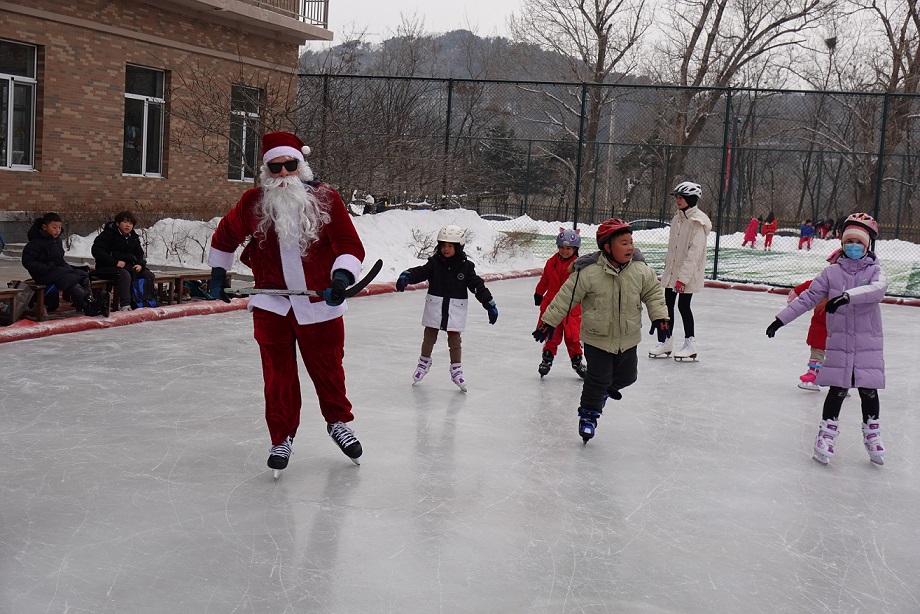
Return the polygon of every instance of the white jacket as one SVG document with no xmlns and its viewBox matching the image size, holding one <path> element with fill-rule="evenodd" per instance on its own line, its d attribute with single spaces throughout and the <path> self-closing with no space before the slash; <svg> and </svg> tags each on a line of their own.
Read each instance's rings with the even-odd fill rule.
<svg viewBox="0 0 920 614">
<path fill-rule="evenodd" d="M 661 283 L 664 288 L 674 289 L 678 280 L 686 284 L 685 293 L 694 293 L 703 290 L 706 260 L 707 239 L 713 225 L 707 215 L 694 206 L 683 210 L 678 210 L 671 222 L 668 247 Z"/>
</svg>

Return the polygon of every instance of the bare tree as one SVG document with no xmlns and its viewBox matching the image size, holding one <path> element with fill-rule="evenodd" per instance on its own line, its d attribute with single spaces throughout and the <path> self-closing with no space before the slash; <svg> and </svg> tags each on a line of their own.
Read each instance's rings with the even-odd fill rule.
<svg viewBox="0 0 920 614">
<path fill-rule="evenodd" d="M 672 174 L 680 175 L 683 171 L 689 147 L 697 142 L 720 101 L 724 100 L 724 92 L 718 89 L 748 84 L 742 80 L 752 74 L 767 75 L 781 65 L 785 48 L 804 44 L 806 32 L 816 26 L 830 7 L 830 0 L 769 0 L 759 1 L 737 0 L 675 0 L 671 5 L 661 8 L 661 13 L 670 15 L 670 24 L 649 71 L 663 81 L 683 86 L 663 108 L 669 115 L 663 120 L 674 129 L 670 141 L 676 145 L 672 150 L 670 165 Z"/>
<path fill-rule="evenodd" d="M 638 45 L 648 26 L 644 0 L 524 0 L 520 13 L 513 15 L 508 27 L 516 41 L 554 51 L 565 60 L 557 78 L 592 85 L 585 88 L 567 88 L 562 96 L 558 90 L 545 90 L 557 104 L 557 113 L 547 115 L 547 121 L 557 126 L 567 138 L 577 140 L 580 136 L 585 144 L 580 184 L 586 188 L 592 186 L 595 173 L 596 150 L 603 109 L 608 106 L 613 94 L 612 88 L 601 86 L 615 81 L 636 69 Z M 584 114 L 583 133 L 581 119 L 583 110 Z"/>
</svg>

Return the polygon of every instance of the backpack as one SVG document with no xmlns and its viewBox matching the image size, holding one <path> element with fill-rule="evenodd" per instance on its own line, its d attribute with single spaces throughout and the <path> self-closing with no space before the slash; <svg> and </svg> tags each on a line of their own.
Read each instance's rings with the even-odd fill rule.
<svg viewBox="0 0 920 614">
<path fill-rule="evenodd" d="M 142 276 L 132 279 L 131 286 L 131 305 L 134 309 L 148 307 L 159 307 L 156 291 L 156 287 L 154 283 L 150 283 Z"/>
</svg>

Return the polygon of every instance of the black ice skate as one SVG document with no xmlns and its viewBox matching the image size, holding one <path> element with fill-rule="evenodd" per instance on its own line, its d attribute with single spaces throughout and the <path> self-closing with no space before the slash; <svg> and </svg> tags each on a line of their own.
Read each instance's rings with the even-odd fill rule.
<svg viewBox="0 0 920 614">
<path fill-rule="evenodd" d="M 267 462 L 268 467 L 273 470 L 273 478 L 276 479 L 280 476 L 282 470 L 286 468 L 288 464 L 290 455 L 292 454 L 292 448 L 293 438 L 289 436 L 280 444 L 272 447 L 270 451 L 270 455 Z"/>
<path fill-rule="evenodd" d="M 541 377 L 541 378 L 549 373 L 550 369 L 551 369 L 554 357 L 552 353 L 548 350 L 544 350 L 542 354 L 542 361 L 538 367 L 538 371 Z"/>
<path fill-rule="evenodd" d="M 586 445 L 589 440 L 594 437 L 598 419 L 601 415 L 600 411 L 588 409 L 580 406 L 578 413 L 580 418 L 579 423 L 579 434 Z"/>
<path fill-rule="evenodd" d="M 581 354 L 579 354 L 572 357 L 571 360 L 572 368 L 578 375 L 582 379 L 584 379 L 587 372 L 586 365 Z"/>
<path fill-rule="evenodd" d="M 327 432 L 343 452 L 347 456 L 357 465 L 361 465 L 358 459 L 363 453 L 362 446 L 355 436 L 353 431 L 344 422 L 337 422 L 333 424 L 327 424 Z"/>
</svg>

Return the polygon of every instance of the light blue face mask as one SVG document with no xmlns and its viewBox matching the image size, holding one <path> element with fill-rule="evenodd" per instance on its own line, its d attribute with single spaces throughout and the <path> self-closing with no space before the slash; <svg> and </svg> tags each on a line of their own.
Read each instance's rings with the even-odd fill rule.
<svg viewBox="0 0 920 614">
<path fill-rule="evenodd" d="M 863 245 L 859 243 L 851 243 L 844 245 L 844 250 L 847 257 L 851 259 L 860 259 L 865 256 L 865 250 Z"/>
</svg>

